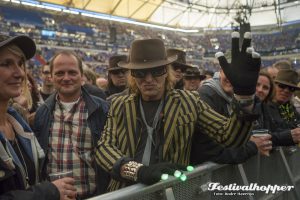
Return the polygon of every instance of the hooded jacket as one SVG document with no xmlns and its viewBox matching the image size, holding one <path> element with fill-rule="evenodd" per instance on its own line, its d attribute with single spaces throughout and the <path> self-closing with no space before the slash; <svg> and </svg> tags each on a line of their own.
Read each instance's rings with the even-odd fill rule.
<svg viewBox="0 0 300 200">
<path fill-rule="evenodd" d="M 226 148 L 217 143 L 211 138 L 206 135 L 202 133 L 199 133 L 194 136 L 192 147 L 191 158 L 191 163 L 196 164 L 207 161 L 212 161 L 221 164 L 235 164 L 244 162 L 251 157 L 257 154 L 258 150 L 255 143 L 249 140 L 245 145 L 235 148 Z M 204 101 L 213 109 L 224 116 L 229 117 L 231 113 L 231 103 L 232 99 L 229 95 L 225 93 L 221 86 L 219 78 L 219 72 L 216 72 L 213 78 L 208 80 L 204 81 L 202 85 L 199 89 L 200 98 Z M 195 131 L 200 131 L 196 129 Z"/>
</svg>

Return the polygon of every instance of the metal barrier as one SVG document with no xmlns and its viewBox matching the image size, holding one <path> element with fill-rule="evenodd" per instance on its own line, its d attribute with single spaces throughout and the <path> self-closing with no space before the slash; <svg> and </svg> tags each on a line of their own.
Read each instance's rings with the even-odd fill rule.
<svg viewBox="0 0 300 200">
<path fill-rule="evenodd" d="M 289 148 L 281 147 L 274 150 L 269 157 L 262 156 L 258 155 L 253 157 L 243 164 L 235 165 L 219 165 L 211 163 L 200 165 L 191 172 L 186 172 L 187 180 L 183 182 L 173 177 L 150 186 L 146 186 L 142 184 L 137 184 L 112 192 L 101 195 L 90 199 L 91 200 L 115 200 L 120 199 L 124 200 L 128 199 L 133 200 L 190 200 L 243 200 L 247 199 L 252 200 L 300 200 L 300 151 L 298 147 Z M 274 186 L 295 186 L 289 191 L 278 191 L 274 193 L 271 192 L 267 193 L 263 191 L 254 191 L 255 185 L 260 187 L 269 185 Z M 253 190 L 249 191 L 234 190 L 228 191 L 219 191 L 217 190 L 211 191 L 211 187 L 213 183 L 218 183 L 225 187 L 236 186 L 252 187 Z"/>
</svg>

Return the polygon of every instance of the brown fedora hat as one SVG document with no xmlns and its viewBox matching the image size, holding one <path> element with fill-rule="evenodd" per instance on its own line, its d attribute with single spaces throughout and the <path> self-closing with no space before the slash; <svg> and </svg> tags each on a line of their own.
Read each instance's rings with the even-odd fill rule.
<svg viewBox="0 0 300 200">
<path fill-rule="evenodd" d="M 188 67 L 193 67 L 190 65 L 186 64 L 186 53 L 184 51 L 177 49 L 167 49 L 167 55 L 170 56 L 177 55 L 177 60 L 172 64 L 178 66 L 185 70 Z"/>
<path fill-rule="evenodd" d="M 125 55 L 113 55 L 115 56 L 111 56 L 109 59 L 109 64 L 107 68 L 108 71 L 118 70 L 120 69 L 124 69 L 118 66 L 118 62 L 123 61 L 127 61 L 127 56 Z"/>
<path fill-rule="evenodd" d="M 185 71 L 183 75 L 183 77 L 196 77 L 200 79 L 200 80 L 204 80 L 206 77 L 205 75 L 201 74 L 201 73 L 198 67 L 194 66 L 190 67 L 188 67 Z"/>
<path fill-rule="evenodd" d="M 158 39 L 146 39 L 142 40 L 134 40 L 131 46 L 129 60 L 128 62 L 124 61 L 121 61 L 117 64 L 121 67 L 129 69 L 147 69 L 169 64 L 173 62 L 177 59 L 177 55 L 171 56 L 167 56 L 164 44 L 162 40 Z"/>
<path fill-rule="evenodd" d="M 291 69 L 286 69 L 284 70 L 280 70 L 277 75 L 274 81 L 275 83 L 279 83 L 292 87 L 297 88 L 295 89 L 300 90 L 300 87 L 298 87 L 298 76 L 297 72 Z"/>
</svg>

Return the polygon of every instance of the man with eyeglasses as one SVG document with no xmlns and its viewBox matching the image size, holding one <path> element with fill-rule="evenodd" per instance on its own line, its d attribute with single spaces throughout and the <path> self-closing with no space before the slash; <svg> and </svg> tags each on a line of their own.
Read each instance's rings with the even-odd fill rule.
<svg viewBox="0 0 300 200">
<path fill-rule="evenodd" d="M 184 85 L 183 78 L 183 74 L 188 67 L 191 67 L 191 65 L 188 65 L 186 62 L 186 54 L 184 51 L 177 49 L 167 49 L 167 56 L 171 56 L 175 55 L 177 56 L 177 60 L 175 62 L 171 63 L 171 65 L 174 71 L 175 75 L 175 84 L 174 88 L 177 89 L 183 89 Z"/>
<path fill-rule="evenodd" d="M 39 91 L 42 98 L 42 103 L 52 94 L 53 94 L 55 90 L 51 77 L 50 68 L 49 63 L 48 63 L 44 65 L 43 65 L 41 69 L 41 77 L 43 82 L 41 87 Z"/>
<path fill-rule="evenodd" d="M 235 89 L 234 111 L 230 118 L 226 118 L 213 110 L 201 100 L 198 94 L 188 91 L 173 89 L 174 79 L 170 64 L 177 60 L 177 55 L 167 56 L 163 41 L 159 39 L 152 39 L 136 40 L 132 43 L 129 60 L 118 62 L 119 66 L 130 70 L 129 83 L 130 94 L 117 97 L 112 100 L 110 110 L 107 117 L 107 122 L 96 149 L 96 161 L 100 166 L 111 174 L 112 178 L 108 188 L 109 192 L 137 182 L 152 184 L 160 180 L 164 174 L 172 175 L 184 172 L 190 161 L 191 144 L 196 125 L 206 134 L 225 146 L 241 146 L 248 138 L 252 123 L 257 117 L 252 112 L 256 82 L 260 66 L 260 58 L 258 53 L 248 54 L 245 49 L 250 45 L 250 40 L 245 39 L 242 50 L 239 50 L 239 37 L 233 37 L 233 59 L 230 65 L 221 52 L 217 54 L 220 63 L 231 80 Z"/>
<path fill-rule="evenodd" d="M 127 60 L 127 56 L 125 55 L 115 55 L 111 57 L 110 56 L 109 62 L 108 69 L 107 67 L 108 73 L 108 84 L 107 88 L 105 92 L 107 98 L 108 98 L 112 95 L 117 93 L 121 93 L 123 91 L 127 88 L 127 81 L 128 69 L 125 69 L 118 66 L 117 63 L 120 61 L 125 61 Z"/>
<path fill-rule="evenodd" d="M 205 75 L 201 74 L 199 68 L 196 66 L 191 66 L 193 67 L 188 67 L 185 71 L 184 75 L 183 73 L 184 90 L 193 91 L 197 91 L 200 86 L 201 81 L 205 79 L 206 77 Z"/>
<path fill-rule="evenodd" d="M 297 144 L 300 142 L 300 116 L 296 109 L 293 105 L 291 100 L 292 100 L 293 95 L 296 90 L 300 90 L 300 87 L 297 86 L 298 82 L 298 76 L 297 72 L 291 69 L 287 69 L 285 70 L 280 70 L 274 81 L 275 83 L 275 94 L 272 101 L 268 105 L 268 113 L 267 117 L 272 130 L 281 131 L 285 131 L 281 133 L 283 134 L 291 135 L 293 142 Z"/>
</svg>

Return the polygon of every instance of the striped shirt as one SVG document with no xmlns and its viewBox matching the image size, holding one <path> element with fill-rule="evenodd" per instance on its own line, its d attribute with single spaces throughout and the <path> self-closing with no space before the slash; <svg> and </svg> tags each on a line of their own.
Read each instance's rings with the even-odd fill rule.
<svg viewBox="0 0 300 200">
<path fill-rule="evenodd" d="M 80 97 L 78 101 L 72 106 L 69 109 L 57 100 L 56 103 L 54 113 L 54 120 L 51 125 L 49 140 L 49 150 L 48 154 L 49 162 L 47 170 L 48 174 L 50 173 L 66 171 L 72 171 L 75 181 L 75 185 L 79 196 L 83 196 L 93 194 L 96 188 L 95 172 L 91 164 L 93 158 L 91 153 L 93 149 L 91 132 L 87 123 L 88 113 L 84 100 Z"/>
</svg>

